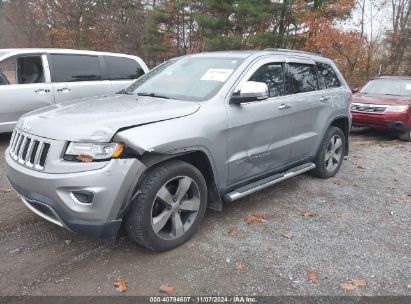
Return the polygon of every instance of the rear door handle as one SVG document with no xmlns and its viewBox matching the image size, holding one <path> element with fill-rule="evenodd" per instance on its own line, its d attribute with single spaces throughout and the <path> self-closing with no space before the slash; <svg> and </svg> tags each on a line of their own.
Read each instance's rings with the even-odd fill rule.
<svg viewBox="0 0 411 304">
<path fill-rule="evenodd" d="M 283 110 L 290 109 L 292 106 L 288 104 L 281 104 L 278 108 L 279 110 Z"/>
<path fill-rule="evenodd" d="M 39 89 L 34 92 L 41 95 L 47 94 L 45 93 L 50 93 L 50 90 L 48 89 Z"/>
<path fill-rule="evenodd" d="M 69 88 L 63 88 L 56 90 L 59 92 L 65 93 L 68 93 L 72 90 Z"/>
<path fill-rule="evenodd" d="M 324 96 L 320 98 L 321 103 L 322 102 L 325 102 L 329 100 L 331 98 L 327 96 Z"/>
</svg>

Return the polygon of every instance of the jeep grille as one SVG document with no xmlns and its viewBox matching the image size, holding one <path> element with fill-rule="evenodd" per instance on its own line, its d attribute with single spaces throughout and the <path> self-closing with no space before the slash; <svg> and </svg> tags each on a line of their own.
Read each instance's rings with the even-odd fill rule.
<svg viewBox="0 0 411 304">
<path fill-rule="evenodd" d="M 32 169 L 39 170 L 43 170 L 46 163 L 47 158 L 51 145 L 51 144 L 43 139 L 26 134 L 19 131 L 15 130 L 12 135 L 9 148 L 10 146 L 9 152 L 11 156 L 14 160 L 20 164 Z"/>
</svg>

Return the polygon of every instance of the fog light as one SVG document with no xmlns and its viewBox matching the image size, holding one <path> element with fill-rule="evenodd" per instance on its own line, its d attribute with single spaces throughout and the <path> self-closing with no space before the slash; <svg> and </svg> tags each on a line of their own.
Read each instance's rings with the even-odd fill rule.
<svg viewBox="0 0 411 304">
<path fill-rule="evenodd" d="M 79 204 L 88 205 L 92 204 L 94 196 L 95 195 L 91 192 L 87 191 L 73 191 L 70 195 L 73 200 L 77 203 Z"/>
</svg>

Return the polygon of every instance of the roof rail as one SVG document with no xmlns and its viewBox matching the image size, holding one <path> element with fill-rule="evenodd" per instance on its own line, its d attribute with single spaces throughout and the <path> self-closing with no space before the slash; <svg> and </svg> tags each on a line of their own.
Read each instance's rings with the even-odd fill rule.
<svg viewBox="0 0 411 304">
<path fill-rule="evenodd" d="M 262 51 L 274 51 L 283 52 L 298 53 L 305 54 L 309 55 L 322 56 L 321 54 L 317 53 L 308 52 L 299 50 L 284 49 L 280 48 L 267 48 Z"/>
</svg>

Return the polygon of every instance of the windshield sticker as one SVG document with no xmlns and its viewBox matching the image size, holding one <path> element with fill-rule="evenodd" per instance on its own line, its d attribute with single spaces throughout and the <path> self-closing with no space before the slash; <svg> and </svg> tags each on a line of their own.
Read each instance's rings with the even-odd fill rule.
<svg viewBox="0 0 411 304">
<path fill-rule="evenodd" d="M 206 81 L 213 81 L 224 82 L 230 77 L 234 70 L 230 69 L 210 69 L 202 76 L 201 80 Z"/>
<path fill-rule="evenodd" d="M 411 84 L 406 84 L 406 90 L 411 90 Z"/>
</svg>

